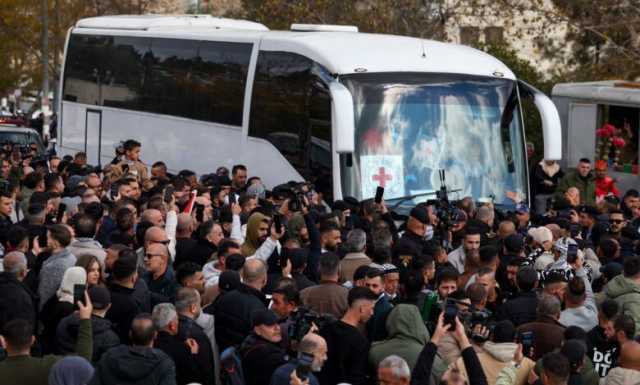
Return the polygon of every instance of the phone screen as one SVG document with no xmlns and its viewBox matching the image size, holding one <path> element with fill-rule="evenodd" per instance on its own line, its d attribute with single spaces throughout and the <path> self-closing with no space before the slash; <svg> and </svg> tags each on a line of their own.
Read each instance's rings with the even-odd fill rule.
<svg viewBox="0 0 640 385">
<path fill-rule="evenodd" d="M 73 291 L 74 299 L 74 306 L 78 301 L 82 302 L 83 306 L 85 303 L 85 296 L 86 286 L 82 284 L 75 284 L 74 287 L 74 293 Z"/>
<path fill-rule="evenodd" d="M 60 203 L 58 207 L 56 222 L 58 224 L 62 223 L 62 220 L 67 207 L 65 203 Z"/>
<path fill-rule="evenodd" d="M 375 203 L 380 204 L 382 201 L 383 196 L 384 192 L 384 188 L 380 186 L 379 185 L 376 189 L 375 199 L 374 197 L 374 199 Z"/>
</svg>

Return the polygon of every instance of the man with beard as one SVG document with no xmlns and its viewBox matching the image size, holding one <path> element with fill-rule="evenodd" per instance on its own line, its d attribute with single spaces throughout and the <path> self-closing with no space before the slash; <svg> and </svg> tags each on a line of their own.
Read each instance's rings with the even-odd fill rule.
<svg viewBox="0 0 640 385">
<path fill-rule="evenodd" d="M 256 212 L 249 217 L 247 226 L 245 242 L 241 245 L 241 253 L 248 258 L 256 258 L 261 260 L 266 263 L 269 258 L 279 246 L 279 240 L 284 233 L 283 229 L 279 234 L 275 227 L 271 222 L 269 217 L 259 212 Z"/>
<path fill-rule="evenodd" d="M 334 222 L 330 221 L 324 221 L 320 227 L 320 233 L 321 249 L 322 253 L 329 252 L 335 253 L 338 249 L 338 247 L 342 242 L 340 229 L 338 225 Z"/>
<path fill-rule="evenodd" d="M 587 353 L 593 364 L 595 370 L 601 378 L 605 378 L 616 362 L 619 354 L 619 346 L 616 336 L 614 324 L 620 310 L 619 305 L 614 300 L 608 299 L 600 303 L 598 314 L 598 325 L 588 332 L 587 337 Z"/>
<path fill-rule="evenodd" d="M 481 235 L 476 229 L 468 228 L 465 234 L 463 244 L 458 248 L 452 251 L 448 256 L 448 260 L 458 271 L 462 275 L 465 271 L 465 266 L 468 264 L 473 264 L 478 261 L 481 237 Z"/>
<path fill-rule="evenodd" d="M 319 381 L 314 374 L 320 372 L 327 358 L 327 344 L 323 337 L 314 333 L 308 333 L 298 345 L 298 357 L 297 359 L 279 367 L 274 373 L 271 379 L 271 385 L 289 385 L 292 372 L 296 369 L 300 360 L 302 359 L 304 355 L 312 356 L 313 360 L 311 364 L 311 372 L 308 377 L 309 385 L 319 385 Z"/>
<path fill-rule="evenodd" d="M 418 205 L 412 209 L 406 224 L 406 230 L 395 246 L 393 255 L 397 256 L 400 250 L 411 250 L 413 255 L 421 255 L 424 253 L 428 252 L 429 244 L 425 238 L 430 221 L 429 212 L 425 206 Z"/>
</svg>

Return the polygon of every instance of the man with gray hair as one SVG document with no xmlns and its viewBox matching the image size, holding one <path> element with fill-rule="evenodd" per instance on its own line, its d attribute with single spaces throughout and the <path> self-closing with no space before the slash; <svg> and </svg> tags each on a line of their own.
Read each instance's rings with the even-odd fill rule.
<svg viewBox="0 0 640 385">
<path fill-rule="evenodd" d="M 396 355 L 390 355 L 380 362 L 377 369 L 377 376 L 380 384 L 391 385 L 409 385 L 411 378 L 411 371 L 406 361 L 402 358 Z"/>
<path fill-rule="evenodd" d="M 179 321 L 176 307 L 170 303 L 161 303 L 154 307 L 151 315 L 155 329 L 157 330 L 157 335 L 154 343 L 154 347 L 164 352 L 174 361 L 176 368 L 176 383 L 180 385 L 192 383 L 210 384 L 204 381 L 204 376 L 196 358 L 199 352 L 199 345 L 194 339 L 190 338 L 183 339 L 179 334 Z"/>
<path fill-rule="evenodd" d="M 211 341 L 203 328 L 198 321 L 198 318 L 205 316 L 211 318 L 211 328 L 213 328 L 213 316 L 202 313 L 200 293 L 195 289 L 184 287 L 179 289 L 176 295 L 175 306 L 178 315 L 179 329 L 178 334 L 181 336 L 188 336 L 194 339 L 199 347 L 199 351 L 194 358 L 198 364 L 204 377 L 204 384 L 220 384 L 218 376 L 219 370 L 219 361 L 218 352 L 215 344 L 215 340 Z"/>
<path fill-rule="evenodd" d="M 347 253 L 340 263 L 341 272 L 340 275 L 340 282 L 353 282 L 353 275 L 356 269 L 361 266 L 370 264 L 372 261 L 364 252 L 366 248 L 367 238 L 366 233 L 361 229 L 354 229 L 349 232 L 345 244 L 347 249 Z"/>
<path fill-rule="evenodd" d="M 564 333 L 565 327 L 558 322 L 561 312 L 561 305 L 560 301 L 557 297 L 543 293 L 538 302 L 537 311 L 537 319 L 533 322 L 527 323 L 518 327 L 518 333 L 527 332 L 533 332 L 535 336 L 534 343 L 534 357 L 531 358 L 536 360 L 548 353 L 560 348 L 564 341 Z"/>
<path fill-rule="evenodd" d="M 17 251 L 12 251 L 4 256 L 3 265 L 4 270 L 0 275 L 0 330 L 4 330 L 4 325 L 8 322 L 15 319 L 22 319 L 27 321 L 32 325 L 36 325 L 36 313 L 34 295 L 23 282 L 28 272 L 27 263 L 27 259 L 24 253 Z"/>
</svg>

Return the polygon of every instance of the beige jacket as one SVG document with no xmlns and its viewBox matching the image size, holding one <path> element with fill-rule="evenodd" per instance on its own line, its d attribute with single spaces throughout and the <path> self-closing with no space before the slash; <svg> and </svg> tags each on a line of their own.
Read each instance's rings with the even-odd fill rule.
<svg viewBox="0 0 640 385">
<path fill-rule="evenodd" d="M 340 263 L 340 282 L 344 282 L 353 281 L 353 276 L 356 269 L 361 266 L 370 264 L 372 261 L 366 254 L 362 252 L 358 252 L 356 253 L 347 253 Z"/>
<path fill-rule="evenodd" d="M 478 354 L 478 358 L 484 371 L 488 384 L 495 384 L 500 371 L 512 361 L 517 345 L 514 343 L 495 343 L 488 341 L 483 344 L 482 348 Z M 516 372 L 514 385 L 525 385 L 527 381 L 527 376 L 531 369 L 535 366 L 535 362 L 525 357 L 521 365 Z M 457 368 L 464 377 L 468 380 L 465 366 L 461 356 L 451 367 Z"/>
</svg>

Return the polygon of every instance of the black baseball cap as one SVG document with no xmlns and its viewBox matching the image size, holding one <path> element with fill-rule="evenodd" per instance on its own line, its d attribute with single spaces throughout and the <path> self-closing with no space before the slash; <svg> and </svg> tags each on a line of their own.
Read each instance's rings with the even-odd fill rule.
<svg viewBox="0 0 640 385">
<path fill-rule="evenodd" d="M 599 215 L 599 213 L 597 209 L 595 207 L 587 205 L 584 205 L 579 207 L 579 213 L 584 213 L 589 215 L 593 217 L 595 217 Z"/>
<path fill-rule="evenodd" d="M 95 309 L 102 310 L 108 307 L 111 302 L 111 298 L 110 293 L 106 287 L 96 285 L 89 288 L 88 293 L 90 299 Z"/>
<path fill-rule="evenodd" d="M 412 217 L 420 222 L 424 224 L 430 224 L 429 216 L 426 207 L 422 206 L 416 206 L 411 210 L 410 215 Z"/>
<path fill-rule="evenodd" d="M 274 312 L 270 310 L 267 309 L 263 310 L 259 310 L 252 313 L 252 327 L 263 325 L 271 326 L 277 324 L 278 318 Z"/>
<path fill-rule="evenodd" d="M 624 266 L 619 263 L 615 262 L 610 262 L 605 265 L 600 267 L 600 272 L 608 279 L 606 280 L 610 280 L 619 275 L 623 272 L 623 267 Z"/>
</svg>

